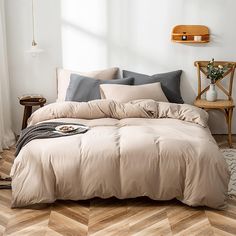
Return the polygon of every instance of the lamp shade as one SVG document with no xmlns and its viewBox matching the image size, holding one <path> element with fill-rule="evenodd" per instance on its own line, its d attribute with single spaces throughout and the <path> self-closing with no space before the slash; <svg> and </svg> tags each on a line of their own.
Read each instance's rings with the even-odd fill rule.
<svg viewBox="0 0 236 236">
<path fill-rule="evenodd" d="M 39 54 L 45 51 L 37 46 L 39 45 L 32 45 L 30 49 L 25 51 L 27 52 L 25 53 L 28 53 L 32 55 L 32 57 L 35 57 Z"/>
</svg>

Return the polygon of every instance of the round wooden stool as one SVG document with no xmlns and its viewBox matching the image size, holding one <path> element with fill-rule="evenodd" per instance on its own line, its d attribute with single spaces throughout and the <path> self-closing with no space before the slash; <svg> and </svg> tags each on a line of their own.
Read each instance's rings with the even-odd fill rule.
<svg viewBox="0 0 236 236">
<path fill-rule="evenodd" d="M 31 116 L 32 112 L 32 107 L 34 106 L 38 106 L 43 107 L 46 102 L 46 99 L 42 97 L 43 98 L 30 98 L 20 99 L 20 104 L 24 106 L 24 113 L 22 125 L 22 129 L 25 129 L 27 126 L 27 121 L 30 116 Z"/>
</svg>

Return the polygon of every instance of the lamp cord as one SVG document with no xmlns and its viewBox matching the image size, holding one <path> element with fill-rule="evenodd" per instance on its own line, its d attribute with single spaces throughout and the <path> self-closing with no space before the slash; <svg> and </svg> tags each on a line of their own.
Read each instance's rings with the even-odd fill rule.
<svg viewBox="0 0 236 236">
<path fill-rule="evenodd" d="M 34 0 L 32 0 L 32 35 L 33 37 L 32 46 L 36 46 L 37 44 L 35 41 L 35 22 L 34 7 Z"/>
</svg>

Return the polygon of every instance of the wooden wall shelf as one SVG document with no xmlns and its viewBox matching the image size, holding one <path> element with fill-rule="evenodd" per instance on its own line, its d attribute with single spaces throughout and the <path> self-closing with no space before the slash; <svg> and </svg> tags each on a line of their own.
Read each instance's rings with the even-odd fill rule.
<svg viewBox="0 0 236 236">
<path fill-rule="evenodd" d="M 208 27 L 201 25 L 178 25 L 173 28 L 171 38 L 173 42 L 182 43 L 208 43 L 210 40 L 210 36 Z"/>
</svg>

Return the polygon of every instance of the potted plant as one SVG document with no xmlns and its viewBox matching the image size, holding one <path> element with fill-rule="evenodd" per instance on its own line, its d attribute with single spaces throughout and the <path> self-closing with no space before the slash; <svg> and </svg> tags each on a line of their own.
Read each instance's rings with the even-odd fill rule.
<svg viewBox="0 0 236 236">
<path fill-rule="evenodd" d="M 222 78 L 223 78 L 224 73 L 228 70 L 228 65 L 220 65 L 216 66 L 215 63 L 214 58 L 208 63 L 207 68 L 207 79 L 210 79 L 210 87 L 206 93 L 206 100 L 209 101 L 213 102 L 217 100 L 217 93 L 215 85 L 216 81 Z"/>
</svg>

